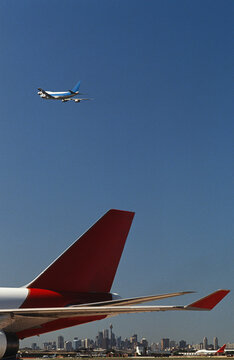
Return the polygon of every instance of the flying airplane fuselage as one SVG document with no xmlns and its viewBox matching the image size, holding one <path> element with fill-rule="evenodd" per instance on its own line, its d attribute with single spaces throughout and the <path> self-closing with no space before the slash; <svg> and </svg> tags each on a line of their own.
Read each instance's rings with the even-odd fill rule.
<svg viewBox="0 0 234 360">
<path fill-rule="evenodd" d="M 41 89 L 43 88 L 38 88 L 38 93 L 37 93 L 41 98 L 49 100 L 59 100 L 63 102 L 73 101 L 77 103 L 78 103 L 85 100 L 92 100 L 88 98 L 75 98 L 76 95 L 80 94 L 79 90 L 80 86 L 80 80 L 74 87 L 72 90 L 65 91 L 59 92 L 49 91 Z"/>
<path fill-rule="evenodd" d="M 73 97 L 79 94 L 79 91 L 73 92 L 54 92 L 45 90 L 44 93 L 41 89 L 40 91 L 39 89 L 38 94 L 42 98 L 50 100 L 59 100 L 68 99 Z"/>
</svg>

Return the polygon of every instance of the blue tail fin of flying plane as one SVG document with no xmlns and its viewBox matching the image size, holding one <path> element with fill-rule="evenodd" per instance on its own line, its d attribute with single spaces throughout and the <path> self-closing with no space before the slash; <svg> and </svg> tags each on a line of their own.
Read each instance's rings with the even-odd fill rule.
<svg viewBox="0 0 234 360">
<path fill-rule="evenodd" d="M 80 87 L 80 82 L 81 84 L 80 80 L 74 87 L 74 88 L 70 91 L 74 93 L 78 91 Z"/>
</svg>

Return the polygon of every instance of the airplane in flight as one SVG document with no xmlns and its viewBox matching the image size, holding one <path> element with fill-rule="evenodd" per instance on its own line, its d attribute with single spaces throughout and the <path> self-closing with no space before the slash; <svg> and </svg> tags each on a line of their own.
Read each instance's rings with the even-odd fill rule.
<svg viewBox="0 0 234 360">
<path fill-rule="evenodd" d="M 226 344 L 225 344 L 217 350 L 210 350 L 202 349 L 195 352 L 194 355 L 209 356 L 220 354 L 223 354 L 225 350 Z"/>
<path fill-rule="evenodd" d="M 210 310 L 228 294 L 229 290 L 218 290 L 203 298 L 184 306 L 179 305 L 161 306 L 135 306 L 139 304 L 145 302 L 178 296 L 190 293 L 190 291 L 186 291 L 164 294 L 122 299 L 119 295 L 111 292 L 112 285 L 122 253 L 134 216 L 133 212 L 112 209 L 105 214 L 86 232 L 31 282 L 19 288 L 0 288 L 0 358 L 14 358 L 19 348 L 19 340 L 32 336 L 41 334 L 125 313 L 136 313 L 160 311 L 167 311 Z"/>
<path fill-rule="evenodd" d="M 92 100 L 88 98 L 75 98 L 76 95 L 80 94 L 79 90 L 81 81 L 80 83 L 80 80 L 74 87 L 72 90 L 64 91 L 60 92 L 46 91 L 40 88 L 38 88 L 38 94 L 41 98 L 49 100 L 61 100 L 62 102 L 73 101 L 77 103 L 78 103 L 84 100 Z"/>
</svg>

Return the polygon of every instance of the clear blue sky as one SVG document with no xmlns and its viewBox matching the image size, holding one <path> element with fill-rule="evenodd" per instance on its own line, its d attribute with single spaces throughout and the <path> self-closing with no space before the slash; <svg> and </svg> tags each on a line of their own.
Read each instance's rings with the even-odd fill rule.
<svg viewBox="0 0 234 360">
<path fill-rule="evenodd" d="M 233 1 L 112 1 L 24 1 L 1 0 L 0 5 L 0 72 L 1 76 L 0 97 L 0 237 L 1 241 L 0 264 L 0 286 L 20 286 L 28 282 L 40 272 L 94 222 L 110 208 L 133 210 L 136 214 L 112 290 L 126 297 L 184 290 L 196 290 L 198 294 L 163 302 L 168 303 L 184 304 L 219 288 L 233 288 L 233 261 L 234 253 L 233 230 L 233 103 L 231 85 Z M 234 299 L 233 292 L 211 313 L 167 313 L 118 316 L 111 320 L 116 334 L 129 337 L 134 332 L 156 342 L 163 337 L 198 342 L 206 335 L 211 343 L 213 336 L 218 336 L 220 343 L 233 340 Z M 55 91 L 71 89 L 78 80 L 82 81 L 81 90 L 96 100 L 80 104 L 45 101 L 37 96 L 37 87 Z M 109 325 L 110 319 L 58 332 L 66 338 L 76 336 L 80 338 L 95 336 L 97 331 Z M 41 341 L 55 338 L 58 333 L 41 336 Z"/>
</svg>

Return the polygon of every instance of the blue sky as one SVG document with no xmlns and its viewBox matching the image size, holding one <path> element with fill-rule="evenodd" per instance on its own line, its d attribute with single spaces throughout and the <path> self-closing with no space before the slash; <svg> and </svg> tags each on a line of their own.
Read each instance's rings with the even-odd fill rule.
<svg viewBox="0 0 234 360">
<path fill-rule="evenodd" d="M 30 281 L 107 210 L 113 208 L 136 211 L 135 217 L 112 289 L 125 297 L 184 290 L 195 290 L 199 293 L 163 303 L 184 304 L 219 288 L 233 289 L 233 121 L 232 88 L 231 84 L 233 1 L 59 1 L 19 2 L 2 0 L 0 4 L 0 73 L 1 77 L 0 98 L 0 196 L 0 235 L 2 247 L 0 254 L 0 286 L 20 286 Z M 155 342 L 164 336 L 177 340 L 184 339 L 191 342 L 200 342 L 205 335 L 211 340 L 217 335 L 221 342 L 233 340 L 234 301 L 232 292 L 216 309 L 209 313 L 126 315 L 111 319 L 115 333 L 124 337 L 136 332 Z M 80 104 L 45 101 L 37 96 L 37 87 L 57 91 L 70 89 L 81 79 L 81 90 L 95 100 Z M 97 331 L 109 326 L 110 320 L 100 322 L 60 331 L 65 337 L 94 337 Z M 41 336 L 41 341 L 55 338 L 58 333 Z M 32 338 L 26 341 L 31 345 Z"/>
</svg>

